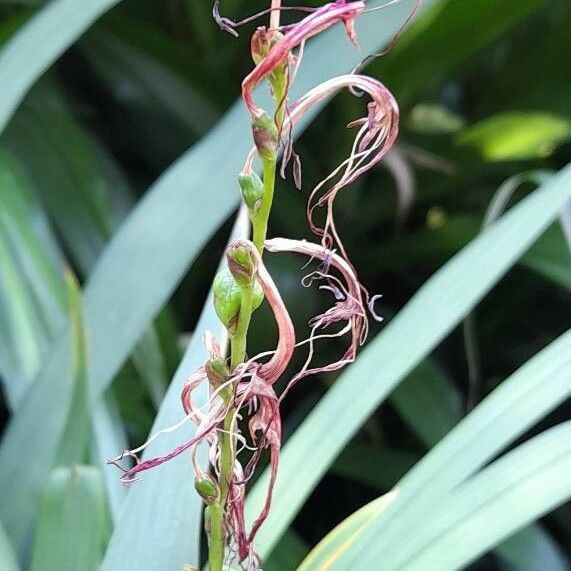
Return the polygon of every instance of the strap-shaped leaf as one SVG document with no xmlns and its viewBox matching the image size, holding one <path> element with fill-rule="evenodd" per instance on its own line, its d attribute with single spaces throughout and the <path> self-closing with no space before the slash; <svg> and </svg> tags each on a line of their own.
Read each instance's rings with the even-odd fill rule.
<svg viewBox="0 0 571 571">
<path fill-rule="evenodd" d="M 18 571 L 19 569 L 13 549 L 0 521 L 0 564 L 1 568 L 5 571 Z"/>
<path fill-rule="evenodd" d="M 454 491 L 421 519 L 410 521 L 411 532 L 389 551 L 363 554 L 369 561 L 376 556 L 387 570 L 408 569 L 419 571 L 426 569 L 453 570 L 462 568 L 516 530 L 562 503 L 571 495 L 571 485 L 564 475 L 571 465 L 571 423 L 567 422 L 549 430 L 527 442 L 497 461 Z M 349 564 L 345 557 L 349 548 L 356 543 L 373 520 L 386 517 L 382 507 L 386 508 L 398 498 L 398 489 L 371 502 L 347 518 L 323 539 L 303 562 L 300 571 L 335 569 L 346 569 Z M 566 570 L 567 566 L 560 554 L 555 550 L 550 539 L 534 530 L 531 534 L 522 532 L 527 544 L 505 541 L 503 553 L 504 559 L 511 555 L 518 569 L 536 570 L 551 569 Z"/>
<path fill-rule="evenodd" d="M 407 569 L 414 571 L 429 569 L 455 570 L 463 568 L 478 556 L 521 527 L 555 508 L 571 496 L 571 479 L 567 476 L 571 471 L 571 421 L 548 430 L 517 448 L 476 475 L 455 492 L 430 515 L 427 522 L 420 522 L 411 541 L 399 546 L 399 560 L 386 566 L 386 570 Z M 336 569 L 347 569 L 340 559 Z M 375 555 L 367 552 L 367 560 L 372 560 Z"/>
<path fill-rule="evenodd" d="M 73 570 L 94 571 L 98 569 L 110 531 L 110 521 L 107 510 L 103 480 L 98 469 L 91 466 L 76 465 L 69 467 L 61 467 L 54 470 L 47 484 L 40 510 L 32 557 L 31 571 L 60 571 L 66 569 Z"/>
<path fill-rule="evenodd" d="M 32 193 L 24 173 L 13 156 L 2 148 L 0 152 L 0 257 L 0 335 L 0 371 L 8 404 L 12 409 L 16 408 L 36 374 L 60 327 L 65 324 L 66 302 L 65 284 L 61 270 L 61 257 L 45 216 L 36 197 Z"/>
<path fill-rule="evenodd" d="M 353 547 L 346 546 L 346 554 L 337 554 L 337 565 L 350 565 L 353 548 L 358 554 L 354 556 L 364 563 L 374 559 L 373 551 L 382 549 L 384 566 L 391 570 L 393 564 L 401 563 L 404 546 L 409 541 L 414 542 L 420 530 L 429 525 L 434 515 L 458 487 L 507 445 L 568 396 L 571 391 L 571 331 L 562 336 L 534 357 L 503 383 L 409 472 L 397 486 L 398 492 L 390 507 L 381 516 L 368 519 L 366 530 L 361 529 L 358 537 L 354 536 Z"/>
<path fill-rule="evenodd" d="M 0 52 L 0 83 L 3 87 L 0 97 L 0 132 L 2 132 L 12 115 L 27 92 L 37 80 L 89 27 L 97 19 L 121 0 L 91 0 L 87 3 L 83 0 L 54 0 L 46 5 L 10 39 Z"/>
<path fill-rule="evenodd" d="M 390 396 L 391 402 L 412 431 L 429 447 L 434 446 L 459 423 L 462 417 L 459 392 L 453 383 L 433 361 L 427 359 L 406 378 Z M 549 534 L 538 525 L 531 525 L 495 547 L 495 551 L 503 559 L 522 571 L 541 571 L 547 568 L 551 570 L 566 571 L 568 567 L 563 555 Z M 374 450 L 363 450 L 355 444 L 350 445 L 344 465 L 353 468 L 351 472 L 354 478 L 385 491 L 397 481 L 394 475 L 394 465 L 399 460 L 390 449 Z M 331 468 L 338 473 L 337 465 L 343 457 L 343 452 Z M 386 484 L 387 479 L 392 477 L 390 485 Z M 407 472 L 403 469 L 402 476 Z"/>
</svg>

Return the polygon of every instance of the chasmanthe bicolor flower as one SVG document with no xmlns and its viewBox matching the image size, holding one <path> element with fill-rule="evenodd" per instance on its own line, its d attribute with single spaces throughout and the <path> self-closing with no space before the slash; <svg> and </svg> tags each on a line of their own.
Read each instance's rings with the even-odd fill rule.
<svg viewBox="0 0 571 571">
<path fill-rule="evenodd" d="M 285 395 L 302 379 L 319 373 L 336 371 L 353 362 L 368 333 L 368 316 L 375 300 L 360 283 L 335 226 L 333 207 L 337 193 L 376 165 L 392 147 L 398 134 L 399 110 L 394 97 L 380 81 L 359 73 L 348 73 L 322 82 L 293 103 L 288 101 L 288 93 L 302 59 L 305 41 L 336 24 L 342 22 L 351 41 L 356 44 L 355 19 L 365 11 L 365 1 L 336 0 L 317 8 L 289 8 L 309 12 L 300 22 L 279 27 L 280 0 L 271 0 L 271 28 L 258 28 L 252 36 L 251 51 L 255 66 L 242 83 L 242 97 L 251 116 L 254 142 L 238 180 L 253 228 L 253 240 L 236 240 L 226 249 L 227 267 L 216 275 L 213 286 L 215 310 L 231 342 L 231 360 L 211 332 L 203 337 L 208 359 L 187 381 L 180 395 L 185 416 L 181 422 L 192 421 L 197 426 L 193 436 L 165 455 L 140 461 L 138 453 L 161 433 L 154 434 L 144 445 L 113 460 L 114 464 L 129 455 L 136 463 L 124 471 L 123 480 L 131 483 L 139 474 L 189 451 L 195 471 L 195 487 L 206 505 L 205 527 L 209 538 L 209 564 L 218 571 L 233 558 L 252 571 L 261 567 L 253 546 L 256 534 L 268 516 L 278 472 L 282 437 L 280 405 Z M 282 177 L 291 161 L 296 185 L 301 188 L 301 162 L 293 149 L 292 136 L 295 126 L 314 106 L 344 89 L 369 98 L 364 116 L 347 125 L 357 130 L 348 157 L 310 191 L 307 206 L 308 224 L 321 243 L 282 238 L 265 239 L 273 195 L 278 151 L 282 152 Z M 315 285 L 333 299 L 329 308 L 309 321 L 307 337 L 298 342 L 288 310 L 261 257 L 264 250 L 274 253 L 290 252 L 302 255 L 315 267 L 301 281 L 306 288 Z M 275 348 L 251 357 L 246 357 L 246 335 L 252 313 L 265 299 L 271 309 L 279 336 Z M 250 530 L 246 529 L 244 514 L 245 488 L 264 452 L 269 451 L 270 476 L 265 501 Z M 317 342 L 323 338 L 348 338 L 344 351 L 330 363 L 316 365 L 313 360 Z M 270 83 L 276 106 L 273 116 L 256 105 L 252 90 L 266 79 Z M 276 383 L 288 371 L 295 349 L 306 346 L 308 355 L 300 370 L 288 373 L 283 391 L 276 393 Z M 209 384 L 209 398 L 205 406 L 196 406 L 192 393 L 203 383 Z M 220 26 L 230 32 L 255 16 L 237 23 L 220 16 L 216 2 L 213 15 Z M 207 471 L 197 460 L 197 450 L 202 444 L 209 446 L 209 467 Z M 263 164 L 263 179 L 256 173 L 256 158 Z M 324 207 L 324 214 L 317 221 L 316 209 Z M 250 454 L 245 462 L 241 461 L 246 451 Z"/>
</svg>

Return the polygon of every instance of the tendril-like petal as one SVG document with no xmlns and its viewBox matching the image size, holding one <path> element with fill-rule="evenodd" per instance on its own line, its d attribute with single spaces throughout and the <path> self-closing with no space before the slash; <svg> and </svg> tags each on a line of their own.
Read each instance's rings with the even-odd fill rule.
<svg viewBox="0 0 571 571">
<path fill-rule="evenodd" d="M 311 320 L 312 332 L 309 340 L 310 354 L 303 368 L 289 382 L 280 399 L 302 378 L 321 372 L 329 372 L 338 370 L 355 360 L 358 348 L 363 344 L 367 337 L 368 327 L 366 304 L 363 298 L 363 289 L 351 265 L 339 255 L 321 245 L 301 240 L 294 240 L 282 238 L 274 238 L 265 242 L 265 246 L 269 252 L 293 252 L 302 254 L 310 259 L 317 259 L 322 262 L 321 267 L 307 276 L 304 280 L 306 284 L 316 280 L 325 283 L 322 287 L 331 291 L 334 295 L 336 302 L 329 310 Z M 319 367 L 309 368 L 313 349 L 313 342 L 316 337 L 316 331 L 344 321 L 348 323 L 348 329 L 343 329 L 340 334 L 351 331 L 351 341 L 344 354 L 338 361 Z M 339 273 L 341 280 L 332 274 L 331 267 Z"/>
<path fill-rule="evenodd" d="M 327 176 L 314 187 L 310 194 L 307 206 L 307 215 L 310 227 L 314 233 L 322 238 L 323 245 L 329 249 L 337 248 L 345 259 L 347 258 L 342 242 L 336 230 L 333 213 L 333 204 L 338 192 L 376 165 L 394 145 L 398 134 L 399 110 L 395 99 L 388 89 L 378 80 L 364 75 L 356 74 L 346 74 L 328 80 L 315 87 L 289 106 L 283 126 L 283 132 L 288 134 L 289 140 L 284 151 L 284 162 L 294 155 L 291 146 L 291 133 L 296 124 L 318 103 L 328 98 L 343 89 L 357 90 L 368 95 L 371 99 L 367 106 L 366 116 L 350 123 L 348 127 L 357 127 L 358 129 L 349 157 L 340 164 Z M 248 156 L 242 172 L 251 172 L 257 151 L 253 146 Z M 326 207 L 325 222 L 320 226 L 314 219 L 314 213 L 317 207 Z M 296 167 L 296 178 L 300 180 L 299 163 Z"/>
</svg>

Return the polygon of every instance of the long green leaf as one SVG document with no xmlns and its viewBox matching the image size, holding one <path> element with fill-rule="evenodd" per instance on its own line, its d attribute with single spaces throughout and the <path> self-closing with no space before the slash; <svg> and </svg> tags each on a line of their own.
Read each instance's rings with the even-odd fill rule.
<svg viewBox="0 0 571 571">
<path fill-rule="evenodd" d="M 402 418 L 424 444 L 431 447 L 438 443 L 462 418 L 460 393 L 451 381 L 433 361 L 426 360 L 402 383 L 390 394 L 390 401 L 397 409 Z M 551 570 L 566 571 L 568 568 L 558 547 L 549 534 L 538 525 L 530 525 L 496 547 L 495 551 L 503 560 L 508 562 L 520 571 L 541 571 L 546 568 Z M 383 478 L 383 474 L 375 474 L 376 468 L 368 471 L 373 473 L 370 480 Z M 542 566 L 541 562 L 549 562 Z"/>
<path fill-rule="evenodd" d="M 50 430 L 36 436 L 43 438 L 43 445 L 36 448 L 33 461 L 34 465 L 45 465 L 51 468 L 59 458 L 77 460 L 86 443 L 88 425 L 85 418 L 87 410 L 88 392 L 86 373 L 86 334 L 80 310 L 81 306 L 77 288 L 71 286 L 71 330 L 64 336 L 64 342 L 58 345 L 60 353 L 55 353 L 56 357 L 64 362 L 65 366 L 59 368 L 60 382 L 65 385 L 65 390 L 60 396 L 46 392 L 42 406 L 43 413 L 53 417 L 50 423 Z M 29 402 L 25 398 L 16 411 L 14 416 L 19 422 L 10 421 L 3 444 L 7 441 L 12 443 L 13 448 L 3 446 L 0 452 L 3 458 L 2 470 L 13 486 L 17 483 L 36 497 L 40 495 L 45 483 L 45 478 L 37 478 L 32 470 L 21 470 L 22 460 L 22 450 L 34 435 L 36 419 L 35 414 L 41 414 L 40 409 L 29 406 Z M 6 514 L 10 514 L 7 525 L 7 532 L 16 542 L 24 540 L 29 531 L 35 508 L 34 504 L 28 501 L 21 505 L 15 494 L 3 494 L 0 498 L 0 510 Z M 29 388 L 28 393 L 36 393 L 37 381 Z M 47 361 L 48 367 L 56 361 L 54 358 Z M 77 403 L 79 410 L 73 408 Z M 19 443 L 20 451 L 15 445 Z"/>
<path fill-rule="evenodd" d="M 382 264 L 386 267 L 400 267 L 404 258 L 409 263 L 413 263 L 423 260 L 437 260 L 444 259 L 468 243 L 480 231 L 480 219 L 476 216 L 458 216 L 447 219 L 443 226 L 437 229 L 422 229 L 379 249 L 376 255 L 383 259 Z M 570 257 L 561 228 L 561 224 L 553 224 L 545 232 L 519 261 L 520 264 L 534 270 L 540 275 L 565 288 L 571 288 L 571 268 L 569 262 Z"/>
<path fill-rule="evenodd" d="M 101 474 L 97 468 L 77 465 L 70 467 L 61 467 L 54 470 L 46 487 L 40 510 L 31 566 L 31 571 L 58 571 L 67 570 L 96 571 L 101 560 L 110 530 L 110 522 L 106 506 L 105 491 Z"/>
<path fill-rule="evenodd" d="M 379 448 L 373 446 L 356 443 L 352 443 L 340 455 L 331 467 L 332 471 L 336 474 L 368 485 L 377 488 L 382 491 L 390 489 L 416 462 L 420 458 L 417 453 L 383 447 Z"/>
<path fill-rule="evenodd" d="M 36 192 L 40 196 L 56 226 L 70 255 L 84 275 L 88 275 L 105 245 L 135 202 L 132 191 L 117 165 L 96 140 L 79 126 L 67 108 L 66 102 L 53 81 L 45 81 L 34 88 L 6 131 L 3 143 L 19 160 Z M 153 402 L 158 405 L 167 382 L 167 375 L 156 332 L 150 328 L 132 353 L 134 366 L 148 389 Z"/>
<path fill-rule="evenodd" d="M 84 312 L 89 343 L 91 392 L 94 403 L 108 386 L 137 341 L 168 298 L 196 255 L 214 231 L 230 213 L 237 201 L 236 176 L 249 149 L 248 119 L 240 101 L 207 137 L 172 166 L 147 193 L 109 244 L 90 277 L 84 293 Z M 69 332 L 54 349 L 37 382 L 27 396 L 22 410 L 10 422 L 0 449 L 0 484 L 11 487 L 10 499 L 0 501 L 0 517 L 10 515 L 13 525 L 7 530 L 18 545 L 32 520 L 41 487 L 52 467 L 65 418 L 63 403 L 68 402 L 71 388 L 69 342 Z M 342 28 L 338 27 L 318 37 L 306 51 L 306 59 L 297 79 L 295 93 L 303 92 L 323 80 L 353 67 L 362 56 L 348 41 Z M 400 4 L 388 11 L 372 12 L 358 26 L 361 46 L 364 52 L 373 51 L 386 42 L 407 13 L 407 6 Z M 34 470 L 27 471 L 25 477 L 16 477 L 12 469 L 21 463 L 34 465 Z M 106 458 L 115 455 L 117 450 L 106 450 L 101 444 L 100 451 Z M 77 22 L 80 16 L 72 15 L 62 20 Z M 48 9 L 63 5 L 56 0 Z M 335 58 L 318 55 L 335 53 Z M 0 64 L 0 79 L 4 75 Z"/>
<path fill-rule="evenodd" d="M 400 563 L 385 566 L 387 571 L 405 568 L 414 571 L 437 568 L 451 570 L 464 568 L 469 563 L 528 522 L 538 518 L 555 508 L 571 496 L 571 480 L 568 476 L 571 471 L 571 422 L 567 422 L 545 432 L 517 448 L 472 478 L 433 512 L 427 525 L 418 525 L 413 541 L 399 545 Z M 337 569 L 346 569 L 340 561 Z M 374 555 L 367 554 L 368 560 Z"/>
<path fill-rule="evenodd" d="M 449 379 L 435 362 L 427 359 L 416 368 L 391 394 L 390 400 L 406 423 L 428 448 L 434 445 L 445 436 L 462 417 L 461 405 L 459 392 Z"/>
<path fill-rule="evenodd" d="M 0 372 L 3 378 L 9 405 L 12 409 L 18 404 L 38 370 L 60 326 L 64 325 L 66 308 L 65 285 L 62 277 L 60 254 L 41 208 L 28 185 L 23 172 L 18 166 L 12 155 L 0 149 L 0 256 L 0 267 L 2 278 L 0 286 Z"/>
<path fill-rule="evenodd" d="M 72 366 L 73 388 L 67 421 L 58 451 L 57 462 L 62 465 L 80 463 L 85 460 L 91 425 L 91 413 L 89 403 L 88 378 L 87 379 L 88 362 L 86 333 L 83 319 L 79 284 L 70 269 L 66 271 L 66 277 L 68 285 L 70 313 L 70 320 L 72 324 Z"/>
<path fill-rule="evenodd" d="M 217 115 L 207 102 L 185 81 L 163 65 L 117 36 L 110 33 L 100 32 L 91 35 L 83 44 L 87 57 L 101 77 L 111 84 L 120 84 L 124 91 L 126 80 L 131 88 L 128 92 L 132 93 L 131 102 L 135 108 L 156 110 L 157 108 L 172 118 L 176 129 L 183 129 L 191 133 L 201 135 L 216 121 Z"/>
<path fill-rule="evenodd" d="M 0 567 L 5 571 L 18 571 L 19 569 L 14 552 L 5 531 L 3 526 L 0 521 Z"/>
<path fill-rule="evenodd" d="M 512 565 L 519 571 L 542 571 L 546 569 L 553 571 L 569 571 L 570 566 L 568 560 L 548 533 L 540 525 L 530 525 L 504 541 L 501 545 L 501 555 L 503 559 Z"/>
<path fill-rule="evenodd" d="M 514 498 L 522 481 L 537 477 L 537 473 L 554 468 L 562 473 L 564 466 L 554 464 L 571 462 L 570 437 L 571 423 L 565 423 L 540 435 L 493 464 L 454 491 L 446 500 L 442 501 L 421 520 L 411 523 L 410 541 L 401 540 L 389 554 L 398 553 L 399 563 L 388 562 L 383 551 L 383 569 L 459 569 L 458 557 L 464 557 L 463 566 L 521 526 L 553 507 L 547 503 L 543 490 L 538 489 L 518 499 Z M 384 502 L 386 507 L 398 498 L 400 491 L 397 487 L 392 496 L 383 496 L 369 503 L 341 523 L 316 546 L 300 567 L 300 571 L 335 569 L 345 569 L 348 564 L 343 555 L 354 544 L 373 521 L 388 515 L 378 509 L 379 502 Z M 548 536 L 542 535 L 531 526 L 522 532 L 505 542 L 502 554 L 504 558 L 512 561 L 516 568 L 532 571 L 557 570 L 565 571 L 568 567 Z M 423 557 L 423 548 L 438 559 L 429 563 L 422 559 L 422 567 L 418 560 Z M 522 517 L 522 512 L 529 512 L 532 503 L 537 511 L 527 520 Z M 571 493 L 568 479 L 563 478 L 564 497 Z M 505 502 L 506 494 L 510 496 L 509 503 L 501 507 L 493 506 L 493 502 Z M 561 502 L 561 490 L 554 493 Z M 495 515 L 487 521 L 481 520 L 490 517 L 490 510 Z M 446 543 L 446 547 L 438 546 L 438 542 Z M 474 525 L 474 518 L 478 518 L 478 526 Z M 390 502 L 384 501 L 386 497 L 392 497 Z M 450 540 L 455 537 L 455 544 Z M 452 558 L 456 563 L 450 564 Z"/>
<path fill-rule="evenodd" d="M 0 97 L 0 133 L 3 131 L 9 120 L 28 91 L 37 80 L 89 27 L 92 23 L 120 0 L 92 0 L 88 2 L 81 0 L 53 0 L 26 23 L 3 47 L 0 53 L 0 83 L 3 87 Z"/>
<path fill-rule="evenodd" d="M 459 391 L 433 361 L 425 359 L 393 392 L 390 396 L 391 403 L 396 407 L 403 419 L 423 443 L 430 447 L 436 444 L 459 423 L 462 417 Z M 545 568 L 563 570 L 567 569 L 563 556 L 554 541 L 539 525 L 531 525 L 496 547 L 496 553 L 520 571 L 540 571 Z M 392 464 L 386 465 L 392 457 L 387 457 L 384 466 L 381 462 L 375 463 L 375 450 L 363 454 L 363 463 L 357 463 L 355 474 L 359 474 L 360 481 L 379 486 L 379 491 L 387 490 L 389 486 L 377 484 L 386 482 L 387 478 L 393 477 Z M 548 561 L 549 565 L 542 567 L 539 561 Z M 334 471 L 343 453 L 332 466 Z M 361 454 L 357 454 L 357 460 L 361 459 Z M 354 451 L 354 444 L 349 450 Z M 390 485 L 395 485 L 395 478 Z M 383 451 L 381 458 L 386 455 Z"/>
<path fill-rule="evenodd" d="M 492 393 L 405 477 L 398 487 L 399 491 L 398 497 L 385 514 L 384 519 L 373 522 L 343 559 L 345 565 L 357 558 L 365 564 L 374 559 L 373 550 L 383 549 L 383 559 L 388 567 L 401 556 L 392 542 L 397 537 L 404 542 L 416 533 L 410 527 L 412 523 L 420 525 L 431 514 L 447 495 L 524 432 L 571 394 L 571 331 L 569 331 L 531 359 Z"/>
<path fill-rule="evenodd" d="M 342 376 L 307 418 L 284 448 L 273 508 L 267 523 L 260 531 L 258 545 L 262 554 L 268 553 L 327 468 L 354 433 L 394 388 L 439 342 L 509 269 L 557 215 L 559 211 L 571 196 L 571 166 L 567 166 L 546 184 L 511 210 L 495 224 L 473 241 L 432 277 L 349 369 Z M 267 473 L 253 489 L 247 504 L 249 520 L 262 501 Z"/>
<path fill-rule="evenodd" d="M 302 563 L 297 571 L 308 571 L 312 569 L 318 569 L 322 570 L 329 569 L 332 564 L 355 540 L 366 526 L 376 517 L 382 514 L 397 497 L 399 491 L 392 491 L 370 502 L 346 518 L 321 540 Z"/>
<path fill-rule="evenodd" d="M 130 195 L 125 181 L 121 181 L 115 176 L 110 180 L 102 152 L 95 140 L 80 128 L 68 110 L 65 101 L 53 81 L 42 81 L 30 94 L 12 121 L 3 138 L 3 145 L 18 159 L 22 169 L 26 172 L 35 192 L 41 199 L 67 247 L 71 257 L 83 274 L 87 274 L 96 262 L 98 256 L 120 220 L 128 211 Z M 112 199 L 121 203 L 122 216 L 117 216 Z"/>
<path fill-rule="evenodd" d="M 124 509 L 112 537 L 101 571 L 119 571 L 126 568 L 159 571 L 166 569 L 179 569 L 185 564 L 198 565 L 200 561 L 199 542 L 203 504 L 193 485 L 193 470 L 188 458 L 184 456 L 147 473 L 129 491 Z M 214 311 L 212 291 L 210 292 L 188 348 L 156 417 L 151 434 L 180 422 L 183 416 L 180 400 L 181 391 L 186 379 L 204 362 L 203 333 L 209 330 L 221 337 L 223 329 Z M 187 426 L 176 431 L 166 434 L 154 441 L 145 451 L 144 458 L 164 455 L 194 434 L 194 426 Z M 246 211 L 242 209 L 229 240 L 247 237 L 250 230 Z M 205 403 L 208 397 L 208 391 L 205 384 L 193 395 L 197 403 Z"/>
<path fill-rule="evenodd" d="M 263 565 L 267 571 L 290 571 L 297 568 L 299 564 L 308 553 L 308 548 L 304 541 L 292 530 L 288 530 L 281 539 L 269 560 Z"/>
</svg>

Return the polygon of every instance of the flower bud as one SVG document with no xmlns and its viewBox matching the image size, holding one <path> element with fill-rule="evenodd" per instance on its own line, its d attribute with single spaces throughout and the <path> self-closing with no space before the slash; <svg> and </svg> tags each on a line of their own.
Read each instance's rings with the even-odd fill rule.
<svg viewBox="0 0 571 571">
<path fill-rule="evenodd" d="M 260 115 L 254 118 L 252 124 L 252 128 L 253 138 L 260 157 L 266 160 L 275 160 L 278 138 L 278 130 L 272 117 L 263 111 Z"/>
<path fill-rule="evenodd" d="M 243 287 L 248 286 L 252 283 L 256 269 L 256 262 L 252 250 L 253 247 L 250 242 L 242 240 L 235 240 L 229 247 L 226 253 L 229 270 L 237 283 Z"/>
<path fill-rule="evenodd" d="M 207 505 L 210 505 L 219 499 L 219 489 L 217 483 L 208 475 L 203 475 L 199 476 L 195 479 L 195 488 L 198 493 L 202 498 Z"/>
<path fill-rule="evenodd" d="M 228 267 L 218 273 L 213 281 L 214 307 L 218 318 L 228 331 L 231 336 L 234 332 L 238 322 L 241 304 L 243 288 L 236 280 Z M 254 282 L 252 301 L 252 311 L 258 308 L 262 302 L 264 298 L 263 290 L 257 281 Z M 220 374 L 221 369 L 217 370 Z"/>
<path fill-rule="evenodd" d="M 264 186 L 262 180 L 254 171 L 250 173 L 240 173 L 239 178 L 239 183 L 241 188 L 243 199 L 249 210 L 250 214 L 255 214 L 261 206 L 264 190 Z"/>
<path fill-rule="evenodd" d="M 241 288 L 236 282 L 229 269 L 225 268 L 218 273 L 215 278 L 213 283 L 214 307 L 217 315 L 221 322 L 226 328 L 231 335 L 236 327 L 240 310 L 242 292 Z"/>
<path fill-rule="evenodd" d="M 230 374 L 230 372 L 223 357 L 208 360 L 205 364 L 205 371 L 211 385 L 216 388 L 226 382 Z"/>
</svg>

